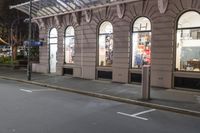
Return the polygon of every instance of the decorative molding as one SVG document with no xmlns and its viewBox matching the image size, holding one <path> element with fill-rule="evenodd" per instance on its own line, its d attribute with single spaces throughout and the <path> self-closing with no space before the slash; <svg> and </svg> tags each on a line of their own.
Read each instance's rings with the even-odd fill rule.
<svg viewBox="0 0 200 133">
<path fill-rule="evenodd" d="M 81 19 L 81 12 L 74 12 L 73 14 L 72 12 L 73 21 L 79 25 L 80 25 Z"/>
<path fill-rule="evenodd" d="M 91 22 L 92 18 L 92 10 L 86 10 L 85 12 L 84 10 L 85 18 L 86 22 L 89 23 Z"/>
<path fill-rule="evenodd" d="M 158 8 L 161 14 L 164 14 L 166 12 L 169 2 L 169 0 L 158 0 Z"/>
<path fill-rule="evenodd" d="M 125 13 L 126 7 L 126 5 L 124 4 L 119 4 L 119 6 L 118 4 L 116 8 L 117 10 L 117 14 L 119 18 L 123 18 Z"/>
<path fill-rule="evenodd" d="M 62 18 L 62 26 L 64 26 L 64 27 L 69 25 L 70 21 L 71 23 L 72 15 L 70 14 L 66 15 L 63 15 Z"/>
<path fill-rule="evenodd" d="M 112 17 L 111 14 L 111 6 L 107 6 L 106 9 L 105 13 L 103 14 L 106 15 L 102 18 L 106 19 L 105 18 L 107 19 L 111 17 Z"/>
<path fill-rule="evenodd" d="M 37 21 L 39 29 L 40 30 L 45 29 L 46 28 L 44 19 L 38 19 Z"/>
<path fill-rule="evenodd" d="M 60 28 L 61 26 L 62 21 L 62 17 L 60 16 L 54 16 L 54 19 L 56 27 Z"/>
<path fill-rule="evenodd" d="M 54 27 L 55 22 L 54 17 L 49 17 L 51 18 L 47 18 L 46 21 L 46 26 L 47 28 L 51 28 Z"/>
</svg>

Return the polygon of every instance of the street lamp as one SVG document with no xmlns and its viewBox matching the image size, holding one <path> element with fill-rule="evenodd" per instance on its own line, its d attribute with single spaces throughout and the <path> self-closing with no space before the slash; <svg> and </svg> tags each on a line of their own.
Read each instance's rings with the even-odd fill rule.
<svg viewBox="0 0 200 133">
<path fill-rule="evenodd" d="M 29 13 L 29 35 L 28 40 L 29 38 L 28 51 L 28 59 L 27 63 L 28 61 L 27 66 L 27 80 L 29 80 L 30 82 L 31 78 L 31 69 L 30 54 L 30 50 L 31 40 L 32 26 L 31 22 L 32 20 L 32 0 L 30 0 Z"/>
</svg>

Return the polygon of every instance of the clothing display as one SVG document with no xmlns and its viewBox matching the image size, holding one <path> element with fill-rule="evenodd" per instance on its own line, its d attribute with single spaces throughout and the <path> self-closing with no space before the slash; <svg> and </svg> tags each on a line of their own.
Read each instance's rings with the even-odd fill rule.
<svg viewBox="0 0 200 133">
<path fill-rule="evenodd" d="M 75 49 L 74 37 L 66 37 L 65 44 L 65 63 L 74 63 L 74 59 Z"/>
<path fill-rule="evenodd" d="M 133 67 L 140 68 L 143 66 L 141 65 L 149 65 L 151 62 L 151 32 L 137 32 L 139 33 L 134 33 L 133 38 L 134 42 L 133 40 Z"/>
<path fill-rule="evenodd" d="M 112 34 L 108 34 L 106 35 L 100 35 L 99 40 L 100 43 L 99 48 L 99 65 L 102 66 L 111 66 L 113 62 L 113 36 Z"/>
</svg>

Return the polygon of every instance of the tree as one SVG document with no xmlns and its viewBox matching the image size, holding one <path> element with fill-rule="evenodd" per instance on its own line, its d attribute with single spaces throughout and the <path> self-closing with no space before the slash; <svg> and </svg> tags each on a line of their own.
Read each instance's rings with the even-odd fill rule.
<svg viewBox="0 0 200 133">
<path fill-rule="evenodd" d="M 14 9 L 10 10 L 9 7 L 10 5 L 14 5 L 28 1 L 29 0 L 1 0 L 0 3 L 0 37 L 4 40 L 11 43 L 9 44 L 12 44 L 13 54 L 14 60 L 17 59 L 17 50 L 19 46 L 23 46 L 23 42 L 26 40 L 28 40 L 28 23 L 24 22 L 24 19 L 29 17 L 25 14 L 19 11 Z M 36 27 L 34 23 L 33 25 L 33 39 L 36 40 L 38 39 L 38 30 L 37 25 Z M 36 49 L 35 47 L 33 51 L 36 52 L 37 52 Z M 11 27 L 12 29 L 12 37 L 11 34 Z M 31 54 L 37 57 L 34 52 L 34 54 Z M 10 41 L 11 39 L 12 41 L 12 42 Z"/>
</svg>

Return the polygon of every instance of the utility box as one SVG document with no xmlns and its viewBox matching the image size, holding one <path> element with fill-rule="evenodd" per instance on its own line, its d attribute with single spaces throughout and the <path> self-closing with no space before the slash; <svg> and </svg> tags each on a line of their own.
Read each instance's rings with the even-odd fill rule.
<svg viewBox="0 0 200 133">
<path fill-rule="evenodd" d="M 150 100 L 150 65 L 144 65 L 142 68 L 142 99 L 145 100 Z"/>
</svg>

